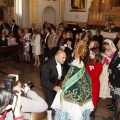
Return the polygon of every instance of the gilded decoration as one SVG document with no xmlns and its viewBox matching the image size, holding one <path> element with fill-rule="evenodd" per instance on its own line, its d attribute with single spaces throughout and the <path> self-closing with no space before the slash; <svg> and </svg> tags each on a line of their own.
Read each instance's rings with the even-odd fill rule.
<svg viewBox="0 0 120 120">
<path fill-rule="evenodd" d="M 73 51 L 75 58 L 84 58 L 85 55 L 87 51 L 87 43 L 85 41 L 81 40 L 79 42 L 75 47 L 74 51 Z"/>
<path fill-rule="evenodd" d="M 71 65 L 71 66 L 66 76 L 62 85 L 62 90 L 63 90 L 62 94 L 61 94 L 63 98 L 67 101 L 69 101 L 80 105 L 84 105 L 82 104 L 88 101 L 91 100 L 92 95 L 91 94 L 91 82 L 90 78 L 85 70 L 84 66 L 83 68 L 79 68 L 75 66 Z"/>
</svg>

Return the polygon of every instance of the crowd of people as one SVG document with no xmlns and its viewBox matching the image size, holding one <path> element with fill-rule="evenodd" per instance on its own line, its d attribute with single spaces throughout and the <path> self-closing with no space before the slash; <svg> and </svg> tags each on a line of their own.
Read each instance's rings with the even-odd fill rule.
<svg viewBox="0 0 120 120">
<path fill-rule="evenodd" d="M 91 31 L 83 31 L 81 32 L 77 31 L 76 33 L 65 28 L 63 23 L 60 23 L 58 29 L 52 24 L 45 22 L 42 29 L 36 28 L 35 23 L 32 24 L 31 28 L 26 28 L 22 29 L 17 25 L 16 25 L 14 20 L 12 20 L 13 27 L 7 29 L 4 23 L 0 27 L 1 29 L 0 46 L 18 45 L 18 49 L 17 54 L 18 52 L 19 61 L 24 61 L 29 64 L 30 64 L 32 57 L 34 57 L 34 65 L 39 67 L 40 63 L 40 55 L 44 53 L 44 58 L 45 62 L 41 69 L 40 74 L 44 96 L 46 102 L 48 106 L 47 113 L 47 119 L 52 120 L 52 109 L 56 109 L 55 120 L 62 120 L 61 113 L 66 119 L 64 120 L 79 120 L 83 119 L 88 120 L 95 120 L 95 114 L 99 100 L 99 98 L 105 99 L 108 98 L 112 98 L 112 102 L 111 105 L 107 106 L 108 110 L 112 110 L 116 113 L 108 119 L 115 120 L 119 117 L 120 109 L 120 102 L 119 104 L 120 96 L 119 73 L 120 67 L 119 63 L 120 53 L 119 51 L 120 47 L 120 34 L 119 32 L 114 41 L 109 39 L 104 40 L 104 36 L 101 35 L 99 29 L 96 30 L 96 35 L 93 36 Z M 62 86 L 58 85 L 60 80 L 63 80 Z"/>
<path fill-rule="evenodd" d="M 117 49 L 119 49 L 119 32 L 114 41 L 109 39 L 105 39 L 103 38 L 105 37 L 100 34 L 100 30 L 96 30 L 96 35 L 92 35 L 91 31 L 89 31 L 78 33 L 75 34 L 70 31 L 64 31 L 63 26 L 58 29 L 62 28 L 63 32 L 61 40 L 58 43 L 59 52 L 54 52 L 54 57 L 52 53 L 52 56 L 46 55 L 49 60 L 43 67 L 41 76 L 41 80 L 43 84 L 43 88 L 48 90 L 47 91 L 43 90 L 44 95 L 48 97 L 46 101 L 48 104 L 49 108 L 47 111 L 47 116 L 48 120 L 52 120 L 51 116 L 52 112 L 52 109 L 56 109 L 56 112 L 55 119 L 58 120 L 65 118 L 65 119 L 78 120 L 82 119 L 91 120 L 95 119 L 95 114 L 100 97 L 101 99 L 112 98 L 114 102 L 112 102 L 112 104 L 107 106 L 108 110 L 112 111 L 116 110 L 114 115 L 107 119 L 109 119 L 114 120 L 118 118 L 119 114 L 119 97 L 118 90 L 119 92 L 119 87 L 113 86 L 115 85 L 114 78 L 118 79 L 117 73 L 116 75 L 114 71 L 114 73 L 109 70 L 109 65 L 114 58 L 115 53 Z M 78 85 L 82 83 L 82 72 L 79 75 L 79 71 L 82 71 L 85 67 L 85 72 L 89 73 L 89 77 L 85 78 L 83 78 L 87 80 L 86 85 L 84 81 L 82 85 L 83 86 Z M 89 100 L 88 101 L 84 100 L 83 100 L 86 94 L 88 91 L 85 90 L 85 88 L 84 84 L 88 87 L 89 91 L 91 88 L 91 92 L 90 90 L 89 93 L 93 96 L 89 96 Z M 58 81 L 59 83 L 60 78 L 58 77 L 61 72 L 62 67 L 63 67 L 62 73 L 64 80 L 63 78 L 62 86 L 58 86 Z M 63 64 L 64 65 L 58 69 L 57 68 L 58 74 L 58 76 L 54 74 L 56 68 L 52 67 L 59 64 Z M 81 42 L 85 42 L 86 44 L 86 50 L 84 50 L 84 45 L 79 47 L 77 47 Z M 113 70 L 119 72 L 118 67 L 119 69 L 119 64 L 111 63 L 114 64 L 116 68 Z M 82 50 L 83 50 L 82 54 L 78 57 L 75 57 L 76 54 L 80 54 L 81 49 Z M 49 53 L 53 50 L 54 51 L 55 49 L 50 49 L 48 45 L 48 53 Z M 83 58 L 84 51 L 88 51 L 87 52 L 86 54 Z M 79 111 L 79 115 L 75 112 L 73 111 Z M 78 53 L 74 52 L 77 48 L 78 52 Z M 119 58 L 119 52 L 116 56 Z M 116 102 L 117 106 L 115 106 L 115 101 L 118 101 Z M 79 77 L 81 78 L 79 78 L 75 77 L 75 75 Z M 53 57 L 54 58 L 54 62 L 52 61 Z M 59 56 L 57 60 L 56 56 Z M 84 64 L 83 66 L 82 64 L 82 60 Z M 113 94 L 111 94 L 111 91 L 113 91 Z M 91 101 L 90 100 L 92 100 L 92 104 L 90 103 Z M 90 79 L 90 83 L 89 85 L 89 81 Z M 81 96 L 81 92 L 82 90 L 82 94 Z M 56 96 L 55 92 L 57 92 Z M 82 100 L 82 102 L 78 100 Z M 117 45 L 118 48 L 116 48 Z M 66 53 L 66 56 L 64 54 Z M 81 103 L 84 102 L 84 104 Z M 77 87 L 76 85 L 77 82 Z M 49 102 L 47 101 L 50 100 Z"/>
</svg>

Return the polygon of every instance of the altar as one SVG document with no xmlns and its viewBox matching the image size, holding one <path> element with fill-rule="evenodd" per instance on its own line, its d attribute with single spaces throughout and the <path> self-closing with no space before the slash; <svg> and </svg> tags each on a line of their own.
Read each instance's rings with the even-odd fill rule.
<svg viewBox="0 0 120 120">
<path fill-rule="evenodd" d="M 112 40 L 116 38 L 116 36 L 118 33 L 117 32 L 113 32 L 113 33 L 101 31 L 101 35 L 103 35 L 104 39 L 109 38 L 107 39 L 112 39 Z M 96 31 L 94 30 L 89 30 L 93 33 L 91 34 L 94 35 L 96 34 Z"/>
<path fill-rule="evenodd" d="M 87 10 L 89 11 L 87 23 L 87 28 L 89 29 L 93 29 L 91 28 L 95 29 L 108 30 L 108 31 L 111 30 L 118 32 L 120 32 L 120 0 L 93 0 L 91 3 L 90 8 Z M 117 33 L 111 33 L 102 31 L 101 33 L 104 37 L 105 38 L 109 38 L 113 39 L 115 38 Z M 109 29 L 106 29 L 107 28 Z"/>
</svg>

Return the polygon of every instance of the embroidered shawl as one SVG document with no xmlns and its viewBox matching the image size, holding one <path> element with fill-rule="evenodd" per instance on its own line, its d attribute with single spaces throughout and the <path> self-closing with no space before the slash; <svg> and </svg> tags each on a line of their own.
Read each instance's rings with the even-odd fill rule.
<svg viewBox="0 0 120 120">
<path fill-rule="evenodd" d="M 89 76 L 84 67 L 83 68 L 79 68 L 76 66 L 71 65 L 69 70 L 62 84 L 62 88 L 61 99 L 62 102 L 62 98 L 63 99 L 67 101 L 81 105 L 82 105 L 87 102 L 91 100 L 92 99 L 92 95 L 91 80 Z"/>
</svg>

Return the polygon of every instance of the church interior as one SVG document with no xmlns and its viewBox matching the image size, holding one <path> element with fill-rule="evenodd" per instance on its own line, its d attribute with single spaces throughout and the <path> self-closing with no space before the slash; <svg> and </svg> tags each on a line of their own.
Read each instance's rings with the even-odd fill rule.
<svg viewBox="0 0 120 120">
<path fill-rule="evenodd" d="M 0 0 L 0 29 L 2 25 L 4 22 L 7 26 L 8 24 L 10 30 L 12 25 L 11 20 L 13 20 L 14 19 L 16 24 L 22 29 L 27 28 L 31 28 L 33 24 L 34 24 L 37 29 L 42 31 L 46 21 L 47 22 L 49 27 L 49 25 L 54 25 L 57 29 L 60 27 L 60 23 L 63 23 L 62 24 L 66 30 L 74 32 L 72 33 L 75 38 L 75 34 L 79 31 L 91 31 L 93 36 L 94 35 L 96 34 L 96 30 L 99 29 L 104 39 L 109 39 L 113 41 L 116 37 L 120 31 L 120 0 Z M 13 56 L 11 58 L 11 54 L 10 51 L 15 52 L 14 49 L 16 49 L 17 48 L 12 48 L 13 50 L 7 50 L 3 49 L 0 45 L 0 83 L 1 85 L 4 81 L 4 77 L 9 74 L 15 74 L 19 75 L 19 81 L 23 84 L 28 82 L 31 81 L 34 83 L 34 87 L 32 90 L 34 91 L 40 96 L 44 99 L 44 96 L 42 91 L 42 87 L 40 79 L 40 72 L 42 64 L 45 62 L 44 53 L 44 48 L 41 47 L 40 64 L 39 64 L 35 66 L 34 63 L 34 58 L 31 58 L 31 62 L 26 64 L 26 63 L 20 61 L 16 61 Z M 106 106 L 107 105 L 111 103 L 111 98 L 99 98 L 99 103 L 98 101 L 97 109 L 95 115 L 95 120 L 105 120 L 109 117 L 114 113 L 114 110 L 108 110 Z M 39 113 L 32 113 L 31 115 L 31 119 L 29 120 L 47 120 L 47 116 L 46 111 L 45 112 Z M 9 54 L 6 55 L 7 51 Z M 61 85 L 62 80 L 59 84 Z M 5 52 L 5 55 L 2 54 Z M 2 30 L 1 33 L 2 35 Z M 53 118 L 54 120 L 54 115 Z"/>
</svg>

